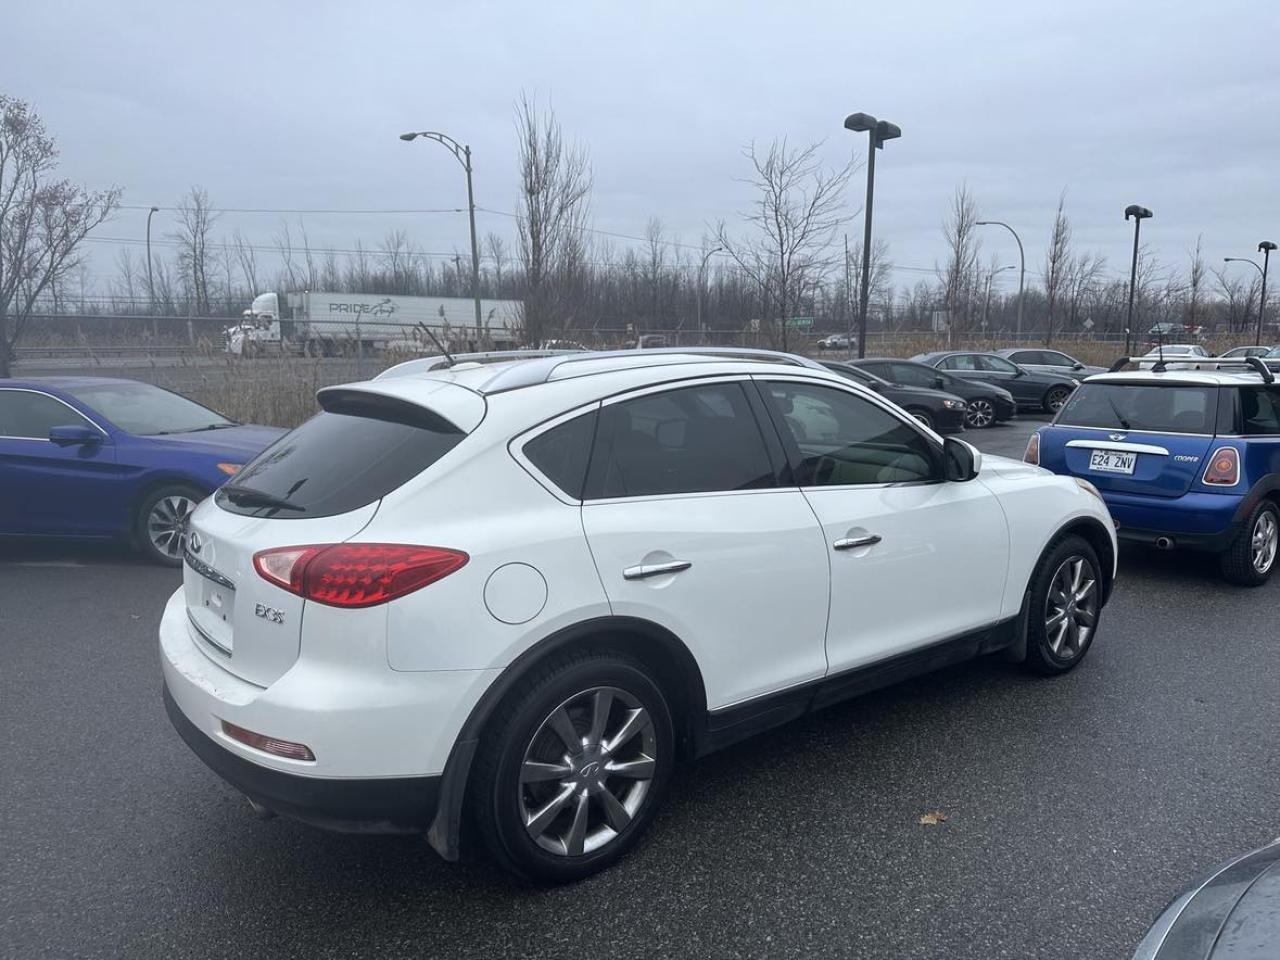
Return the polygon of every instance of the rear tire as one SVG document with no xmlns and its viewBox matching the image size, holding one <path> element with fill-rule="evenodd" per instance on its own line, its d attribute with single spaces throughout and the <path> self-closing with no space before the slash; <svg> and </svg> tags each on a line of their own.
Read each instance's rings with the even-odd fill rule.
<svg viewBox="0 0 1280 960">
<path fill-rule="evenodd" d="M 1056 414 L 1065 403 L 1071 392 L 1068 388 L 1060 386 L 1051 388 L 1046 394 L 1043 402 L 1045 411 L 1052 414 Z"/>
<path fill-rule="evenodd" d="M 139 551 L 152 562 L 168 566 L 179 566 L 182 562 L 182 549 L 185 542 L 187 523 L 191 512 L 207 495 L 203 490 L 188 484 L 168 484 L 152 491 L 141 501 L 135 518 L 134 539 Z"/>
<path fill-rule="evenodd" d="M 1269 580 L 1276 564 L 1277 544 L 1280 537 L 1280 512 L 1272 501 L 1263 499 L 1255 508 L 1240 529 L 1230 547 L 1220 555 L 1220 569 L 1225 579 L 1234 584 L 1252 587 L 1260 586 Z"/>
<path fill-rule="evenodd" d="M 483 733 L 470 792 L 474 818 L 487 847 L 500 864 L 526 879 L 540 883 L 565 883 L 585 878 L 613 864 L 631 848 L 651 822 L 670 780 L 675 744 L 670 710 L 665 696 L 645 666 L 619 653 L 582 652 L 558 657 L 536 667 L 509 692 Z"/>
<path fill-rule="evenodd" d="M 1092 644 L 1101 610 L 1103 579 L 1096 553 L 1090 544 L 1079 536 L 1069 535 L 1051 545 L 1042 558 L 1029 585 L 1026 669 L 1043 676 L 1059 675 L 1075 668 L 1084 658 Z"/>
</svg>

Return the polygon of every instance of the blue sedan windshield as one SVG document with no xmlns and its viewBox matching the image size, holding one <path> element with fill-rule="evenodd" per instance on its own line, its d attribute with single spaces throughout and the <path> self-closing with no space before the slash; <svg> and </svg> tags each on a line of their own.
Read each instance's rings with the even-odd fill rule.
<svg viewBox="0 0 1280 960">
<path fill-rule="evenodd" d="M 233 422 L 189 399 L 153 385 L 139 382 L 110 382 L 65 388 L 67 392 L 126 432 L 142 436 L 172 434 L 234 426 Z"/>
</svg>

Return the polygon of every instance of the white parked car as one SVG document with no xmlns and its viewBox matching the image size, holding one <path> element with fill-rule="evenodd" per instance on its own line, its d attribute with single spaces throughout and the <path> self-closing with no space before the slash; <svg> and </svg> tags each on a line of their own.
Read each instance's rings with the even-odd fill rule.
<svg viewBox="0 0 1280 960">
<path fill-rule="evenodd" d="M 320 390 L 322 412 L 266 451 L 191 515 L 182 586 L 169 601 L 159 627 L 166 705 L 176 729 L 205 763 L 248 796 L 256 808 L 339 829 L 422 831 L 445 858 L 457 858 L 463 812 L 501 864 L 536 881 L 567 881 L 590 874 L 620 857 L 652 821 L 678 759 L 699 756 L 825 705 L 936 667 L 999 650 L 1043 675 L 1067 672 L 1085 657 L 1112 584 L 1117 546 L 1109 513 L 1092 485 L 942 439 L 880 396 L 799 357 L 669 350 L 575 354 L 434 369 L 435 359 L 411 360 L 371 381 Z"/>
<path fill-rule="evenodd" d="M 1210 355 L 1206 349 L 1199 344 L 1182 344 L 1165 344 L 1152 348 L 1143 357 L 1138 364 L 1139 370 L 1151 370 L 1162 356 L 1169 367 L 1174 368 L 1185 367 L 1196 361 L 1207 359 Z"/>
</svg>

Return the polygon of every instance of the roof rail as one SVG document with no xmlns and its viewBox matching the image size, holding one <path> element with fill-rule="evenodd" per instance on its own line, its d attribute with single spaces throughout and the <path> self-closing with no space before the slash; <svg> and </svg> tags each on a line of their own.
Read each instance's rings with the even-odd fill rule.
<svg viewBox="0 0 1280 960">
<path fill-rule="evenodd" d="M 373 379 L 389 379 L 437 370 L 448 369 L 459 364 L 468 363 L 484 364 L 529 359 L 537 359 L 582 353 L 586 351 L 573 349 L 553 350 L 513 350 L 491 351 L 452 355 L 451 359 L 441 354 L 407 360 L 395 365 L 380 373 Z"/>
<path fill-rule="evenodd" d="M 538 358 L 500 371 L 483 388 L 484 393 L 493 393 L 522 388 L 547 382 L 562 365 L 589 360 L 614 358 L 623 359 L 638 359 L 656 356 L 701 356 L 725 359 L 752 359 L 767 362 L 779 362 L 826 371 L 818 362 L 802 356 L 779 351 L 750 348 L 718 347 L 689 347 L 685 348 L 663 348 L 602 351 L 572 351 L 556 352 L 557 355 Z"/>
<path fill-rule="evenodd" d="M 1153 372 L 1166 372 L 1168 363 L 1180 364 L 1181 369 L 1203 370 L 1208 369 L 1219 369 L 1223 366 L 1248 366 L 1259 374 L 1264 383 L 1270 384 L 1275 381 L 1274 374 L 1261 358 L 1251 356 L 1238 358 L 1198 358 L 1192 361 L 1176 355 L 1167 358 L 1137 357 L 1120 357 L 1113 363 L 1108 372 L 1118 372 L 1130 363 L 1151 362 Z"/>
</svg>

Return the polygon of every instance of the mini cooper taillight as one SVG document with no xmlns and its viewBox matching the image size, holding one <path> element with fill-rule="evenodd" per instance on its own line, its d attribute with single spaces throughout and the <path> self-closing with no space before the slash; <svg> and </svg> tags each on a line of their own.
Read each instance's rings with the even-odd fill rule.
<svg viewBox="0 0 1280 960">
<path fill-rule="evenodd" d="M 1238 451 L 1233 447 L 1228 446 L 1217 449 L 1211 457 L 1204 473 L 1203 482 L 1208 485 L 1216 485 L 1231 486 L 1239 483 L 1239 458 Z"/>
<path fill-rule="evenodd" d="M 254 568 L 263 579 L 305 599 L 335 607 L 360 608 L 388 602 L 440 580 L 464 566 L 470 558 L 466 553 L 441 547 L 371 543 L 343 543 L 284 547 L 257 552 L 253 559 Z"/>
<path fill-rule="evenodd" d="M 1040 453 L 1040 437 L 1038 432 L 1031 434 L 1025 450 L 1023 459 L 1026 463 L 1034 465 L 1039 465 Z"/>
</svg>

